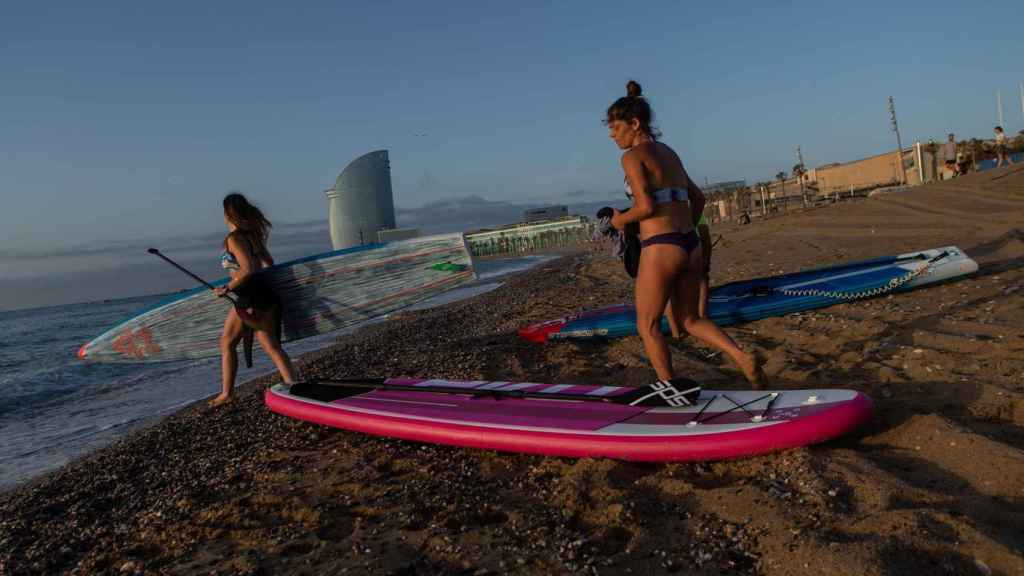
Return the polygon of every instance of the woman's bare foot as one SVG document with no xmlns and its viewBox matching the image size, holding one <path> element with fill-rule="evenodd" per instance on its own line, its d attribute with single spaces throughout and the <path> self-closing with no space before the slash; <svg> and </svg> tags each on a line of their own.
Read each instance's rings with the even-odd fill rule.
<svg viewBox="0 0 1024 576">
<path fill-rule="evenodd" d="M 738 362 L 739 367 L 750 384 L 752 388 L 756 390 L 763 389 L 767 382 L 767 377 L 763 370 L 762 363 L 756 354 L 748 353 Z"/>
<path fill-rule="evenodd" d="M 222 393 L 216 397 L 208 402 L 208 406 L 213 407 L 217 407 L 232 402 L 234 399 L 234 395 L 226 395 Z"/>
</svg>

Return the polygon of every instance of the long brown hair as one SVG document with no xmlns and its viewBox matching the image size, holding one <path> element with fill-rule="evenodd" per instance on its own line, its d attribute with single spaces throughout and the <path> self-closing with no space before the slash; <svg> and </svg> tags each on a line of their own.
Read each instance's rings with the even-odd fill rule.
<svg viewBox="0 0 1024 576">
<path fill-rule="evenodd" d="M 228 220 L 236 226 L 235 234 L 240 234 L 249 241 L 254 257 L 258 257 L 262 254 L 267 252 L 266 244 L 272 224 L 263 214 L 259 208 L 249 202 L 242 193 L 232 192 L 225 196 L 223 200 L 224 213 Z M 224 241 L 225 249 L 227 246 L 227 236 Z"/>
</svg>

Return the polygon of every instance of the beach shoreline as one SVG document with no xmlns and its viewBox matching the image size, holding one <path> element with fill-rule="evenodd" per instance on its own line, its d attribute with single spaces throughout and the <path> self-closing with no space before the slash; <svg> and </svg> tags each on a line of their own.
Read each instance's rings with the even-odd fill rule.
<svg viewBox="0 0 1024 576">
<path fill-rule="evenodd" d="M 954 244 L 980 263 L 979 273 L 960 282 L 729 328 L 736 340 L 767 358 L 767 371 L 775 388 L 850 388 L 866 392 L 876 400 L 876 417 L 864 430 L 827 444 L 735 461 L 688 464 L 637 464 L 612 460 L 551 458 L 419 444 L 341 431 L 279 417 L 263 407 L 262 392 L 279 378 L 273 374 L 242 385 L 234 405 L 218 411 L 198 402 L 110 446 L 0 495 L 0 573 L 234 574 L 287 573 L 416 574 L 656 573 L 733 574 L 1010 574 L 1024 572 L 1024 537 L 1019 526 L 1024 503 L 1024 260 L 1024 176 L 1010 167 L 894 193 L 782 214 L 744 226 L 717 226 L 712 284 Z M 608 252 L 582 251 L 510 276 L 498 289 L 437 308 L 409 311 L 339 338 L 333 346 L 303 355 L 297 362 L 306 376 L 396 376 L 599 384 L 648 384 L 654 377 L 637 337 L 605 342 L 559 342 L 540 346 L 520 341 L 514 331 L 523 325 L 632 299 L 631 282 Z M 672 344 L 676 369 L 709 387 L 743 389 L 738 372 L 704 347 L 685 342 Z"/>
</svg>

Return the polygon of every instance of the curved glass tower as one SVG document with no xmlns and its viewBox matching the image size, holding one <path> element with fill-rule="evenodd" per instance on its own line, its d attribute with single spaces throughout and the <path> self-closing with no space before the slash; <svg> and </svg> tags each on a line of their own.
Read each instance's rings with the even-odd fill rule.
<svg viewBox="0 0 1024 576">
<path fill-rule="evenodd" d="M 356 245 L 375 242 L 378 230 L 395 228 L 395 217 L 388 150 L 377 150 L 354 159 L 337 177 L 334 187 L 326 192 L 330 202 L 329 217 L 331 239 L 334 249 L 341 249 Z"/>
</svg>

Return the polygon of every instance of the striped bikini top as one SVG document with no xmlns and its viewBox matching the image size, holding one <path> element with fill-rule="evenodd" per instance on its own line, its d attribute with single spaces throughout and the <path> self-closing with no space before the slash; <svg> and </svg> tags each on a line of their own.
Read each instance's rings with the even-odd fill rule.
<svg viewBox="0 0 1024 576">
<path fill-rule="evenodd" d="M 679 188 L 669 187 L 654 191 L 652 195 L 656 204 L 662 204 L 676 201 L 689 202 L 687 190 Z M 633 199 L 633 193 L 627 179 L 624 183 L 626 196 L 631 200 Z"/>
<path fill-rule="evenodd" d="M 233 254 L 229 251 L 225 250 L 222 254 L 220 259 L 222 268 L 229 271 L 236 271 L 240 270 L 240 266 L 237 260 Z"/>
<path fill-rule="evenodd" d="M 241 269 L 236 257 L 229 251 L 225 249 L 222 253 L 220 259 L 222 268 L 229 271 L 237 271 Z M 269 256 L 269 254 L 265 247 L 258 250 L 253 256 L 257 260 L 257 264 L 264 257 Z M 252 241 L 246 238 L 246 240 L 252 247 Z"/>
</svg>

